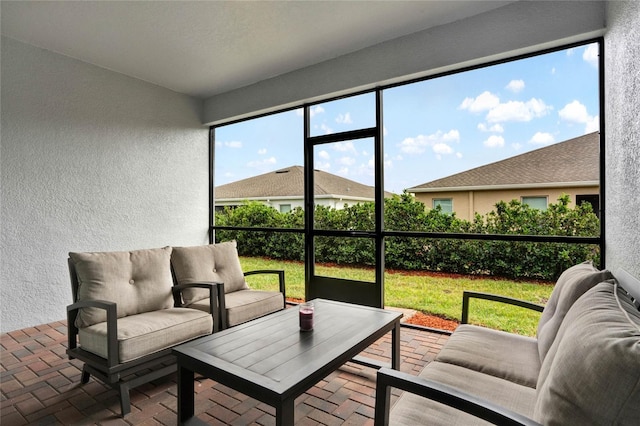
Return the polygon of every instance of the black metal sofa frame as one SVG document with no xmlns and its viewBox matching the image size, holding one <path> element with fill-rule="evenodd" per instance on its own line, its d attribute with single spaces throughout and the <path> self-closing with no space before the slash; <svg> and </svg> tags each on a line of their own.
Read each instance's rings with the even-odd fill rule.
<svg viewBox="0 0 640 426">
<path fill-rule="evenodd" d="M 504 425 L 540 425 L 535 420 L 498 404 L 487 400 L 480 395 L 469 393 L 464 387 L 458 388 L 433 380 L 382 367 L 377 374 L 375 414 L 375 426 L 382 426 L 390 424 L 391 400 L 391 387 L 422 397 L 432 401 L 465 413 L 493 424 Z M 589 389 L 601 397 L 608 394 L 620 404 L 613 412 L 618 424 L 635 424 L 640 408 L 637 403 L 640 399 L 637 387 L 633 385 L 639 376 L 638 371 L 632 371 L 632 377 L 626 381 L 632 384 L 621 391 L 617 387 L 619 379 L 613 378 L 608 383 L 617 383 L 605 390 L 595 387 Z M 627 308 L 631 313 L 635 308 L 635 328 L 639 330 L 640 292 L 640 280 L 621 269 L 615 275 L 615 285 L 627 300 Z M 511 298 L 476 292 L 465 292 L 463 298 L 462 323 L 467 323 L 468 318 L 469 300 L 475 298 L 495 301 L 527 308 L 542 312 L 543 306 Z M 433 424 L 434 420 L 418 412 L 412 423 Z M 626 341 L 630 352 L 637 348 L 637 332 L 630 331 L 631 339 Z M 614 365 L 618 362 L 612 354 L 617 352 L 612 351 L 602 355 L 598 354 L 599 359 L 606 355 Z M 603 282 L 588 293 L 595 294 L 606 287 L 607 282 Z M 597 421 L 592 418 L 586 419 L 573 418 L 572 422 Z M 611 305 L 595 306 L 599 311 L 606 311 Z M 638 366 L 637 356 L 630 353 L 633 365 Z M 619 368 L 625 372 L 629 370 L 628 362 Z M 571 318 L 583 319 L 578 314 Z M 621 301 L 617 300 L 622 313 Z M 627 319 L 631 323 L 630 315 L 626 314 Z M 594 378 L 598 384 L 601 378 Z M 594 408 L 595 413 L 602 408 Z M 590 302 L 594 299 L 582 299 Z M 573 403 L 568 404 L 573 409 Z M 581 306 L 587 305 L 584 301 Z"/>
</svg>

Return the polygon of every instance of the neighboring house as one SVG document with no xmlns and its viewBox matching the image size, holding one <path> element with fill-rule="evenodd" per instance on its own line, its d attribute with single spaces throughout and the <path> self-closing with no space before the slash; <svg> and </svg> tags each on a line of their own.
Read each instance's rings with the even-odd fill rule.
<svg viewBox="0 0 640 426">
<path fill-rule="evenodd" d="M 227 206 L 237 206 L 246 201 L 259 201 L 271 206 L 282 212 L 288 212 L 297 207 L 304 208 L 304 168 L 300 166 L 293 166 L 219 186 L 215 188 L 215 197 L 216 211 Z M 374 188 L 321 170 L 314 170 L 315 204 L 338 209 L 359 203 L 375 201 L 375 196 Z M 385 198 L 393 194 L 385 192 Z"/>
<path fill-rule="evenodd" d="M 419 185 L 405 190 L 411 193 L 428 208 L 435 208 L 439 204 L 444 212 L 454 212 L 458 218 L 471 220 L 475 213 L 485 214 L 494 209 L 495 204 L 501 200 L 506 202 L 515 199 L 540 209 L 546 209 L 549 203 L 554 203 L 562 194 L 568 194 L 573 205 L 589 201 L 597 215 L 599 208 L 599 133 L 595 132 L 493 163 Z"/>
</svg>

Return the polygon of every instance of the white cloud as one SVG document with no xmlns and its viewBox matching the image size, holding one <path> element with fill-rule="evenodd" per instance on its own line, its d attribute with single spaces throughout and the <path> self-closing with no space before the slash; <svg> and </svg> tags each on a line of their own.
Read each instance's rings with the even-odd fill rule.
<svg viewBox="0 0 640 426">
<path fill-rule="evenodd" d="M 589 115 L 586 106 L 576 100 L 574 100 L 559 111 L 559 115 L 561 119 L 566 121 L 585 125 L 585 134 L 594 132 L 599 130 L 599 115 L 593 116 Z"/>
<path fill-rule="evenodd" d="M 261 149 L 259 149 L 258 152 L 259 155 L 265 155 L 267 153 L 267 149 L 265 148 Z"/>
<path fill-rule="evenodd" d="M 419 154 L 425 152 L 426 148 L 430 143 L 428 137 L 423 135 L 417 135 L 419 136 L 405 138 L 399 145 L 402 152 L 409 154 Z"/>
<path fill-rule="evenodd" d="M 518 121 L 525 122 L 545 115 L 554 107 L 546 105 L 544 101 L 536 98 L 532 98 L 526 102 L 518 101 L 513 101 L 501 102 L 499 97 L 487 91 L 474 98 L 465 98 L 459 108 L 465 110 L 475 113 L 487 111 L 486 120 L 492 124 L 509 121 Z M 524 82 L 521 80 L 512 80 L 507 87 L 511 90 L 517 91 L 524 89 Z M 486 124 L 482 123 L 477 126 L 481 131 L 505 131 L 501 127 L 494 130 L 489 130 Z"/>
<path fill-rule="evenodd" d="M 503 133 L 504 131 L 504 127 L 500 124 L 497 123 L 489 127 L 484 123 L 479 123 L 477 127 L 480 131 L 486 132 L 490 132 Z"/>
<path fill-rule="evenodd" d="M 504 139 L 502 136 L 492 135 L 482 143 L 489 148 L 494 148 L 503 147 L 504 145 Z"/>
<path fill-rule="evenodd" d="M 446 133 L 442 136 L 444 141 L 453 142 L 459 142 L 460 140 L 460 135 L 458 130 L 450 130 L 450 131 Z"/>
<path fill-rule="evenodd" d="M 587 122 L 585 126 L 585 134 L 592 133 L 598 131 L 599 131 L 599 115 L 590 118 Z"/>
<path fill-rule="evenodd" d="M 567 50 L 567 56 L 572 56 L 574 53 L 574 48 L 571 48 Z"/>
<path fill-rule="evenodd" d="M 517 151 L 518 151 L 524 146 L 521 144 L 516 142 L 516 143 L 511 144 L 512 148 Z"/>
<path fill-rule="evenodd" d="M 581 123 L 586 123 L 589 117 L 586 107 L 583 104 L 576 100 L 574 100 L 559 111 L 559 115 L 561 119 L 572 122 Z"/>
<path fill-rule="evenodd" d="M 326 112 L 322 106 L 315 106 L 310 109 L 310 116 L 313 118 L 315 115 Z M 295 110 L 296 115 L 301 116 L 303 116 L 304 112 L 304 108 L 300 108 Z"/>
<path fill-rule="evenodd" d="M 339 114 L 338 117 L 337 116 L 335 120 L 337 123 L 344 124 L 351 124 L 352 122 L 352 120 L 349 112 L 345 113 L 347 114 Z"/>
<path fill-rule="evenodd" d="M 322 123 L 320 126 L 320 128 L 323 132 L 325 134 L 330 134 L 334 133 L 332 128 L 328 127 L 325 123 Z"/>
<path fill-rule="evenodd" d="M 595 43 L 589 45 L 584 49 L 583 56 L 582 56 L 584 61 L 595 67 L 599 66 L 598 65 L 599 52 L 598 51 L 598 45 Z"/>
<path fill-rule="evenodd" d="M 318 162 L 316 161 L 313 168 L 325 171 L 329 171 L 331 168 L 331 164 L 328 162 Z"/>
<path fill-rule="evenodd" d="M 223 144 L 225 147 L 234 148 L 242 148 L 243 144 L 241 141 L 224 141 Z"/>
<path fill-rule="evenodd" d="M 315 106 L 310 109 L 310 116 L 313 118 L 315 115 L 320 114 L 325 112 L 324 108 L 321 106 Z"/>
<path fill-rule="evenodd" d="M 551 144 L 555 142 L 555 139 L 553 135 L 549 133 L 545 132 L 536 132 L 529 142 L 533 144 L 546 145 L 547 145 Z"/>
<path fill-rule="evenodd" d="M 393 168 L 393 162 L 389 155 L 387 154 L 385 154 L 383 164 L 385 168 Z M 371 167 L 374 167 L 374 158 L 371 158 Z"/>
<path fill-rule="evenodd" d="M 333 149 L 340 152 L 352 152 L 357 153 L 357 151 L 353 143 L 354 142 L 348 141 L 344 142 L 343 140 L 343 142 L 339 142 L 334 144 L 332 144 Z"/>
<path fill-rule="evenodd" d="M 433 151 L 437 154 L 451 154 L 455 151 L 450 146 L 444 143 L 437 143 L 432 147 Z"/>
<path fill-rule="evenodd" d="M 487 90 L 479 95 L 475 98 L 465 98 L 462 103 L 459 107 L 459 109 L 468 110 L 473 113 L 489 110 L 497 106 L 500 102 L 498 97 Z"/>
<path fill-rule="evenodd" d="M 428 147 L 432 147 L 435 153 L 437 148 L 442 153 L 448 149 L 443 148 L 453 142 L 460 142 L 460 135 L 458 130 L 453 129 L 446 133 L 439 131 L 430 135 L 419 135 L 415 137 L 410 137 L 406 138 L 399 144 L 401 152 L 409 154 L 420 154 L 425 152 Z M 446 153 L 453 153 L 453 148 L 451 151 Z"/>
<path fill-rule="evenodd" d="M 457 158 L 462 158 L 463 156 L 464 155 L 460 152 L 457 152 L 456 155 Z"/>
<path fill-rule="evenodd" d="M 354 164 L 355 164 L 356 160 L 352 157 L 350 157 L 344 156 L 346 157 L 342 157 L 336 161 L 338 162 L 336 163 L 346 166 L 350 166 Z"/>
<path fill-rule="evenodd" d="M 554 67 L 552 67 L 551 72 L 552 75 L 555 75 L 556 71 L 556 68 Z"/>
<path fill-rule="evenodd" d="M 523 80 L 511 80 L 507 86 L 506 87 L 506 88 L 514 93 L 518 93 L 524 89 L 525 88 L 525 84 Z"/>
<path fill-rule="evenodd" d="M 247 165 L 248 167 L 257 168 L 258 168 L 269 165 L 273 165 L 277 163 L 276 157 L 271 157 L 263 160 L 253 161 L 248 162 Z"/>
<path fill-rule="evenodd" d="M 560 118 L 566 121 L 582 124 L 585 124 L 585 133 L 590 133 L 599 129 L 599 115 L 593 116 L 589 115 L 585 106 L 577 100 L 576 99 L 559 111 Z"/>
<path fill-rule="evenodd" d="M 526 102 L 516 101 L 509 101 L 505 103 L 501 103 L 489 111 L 486 118 L 488 122 L 493 123 L 512 121 L 518 121 L 525 122 L 530 121 L 534 118 L 538 118 L 547 114 L 553 107 L 547 105 L 540 99 L 533 98 Z"/>
<path fill-rule="evenodd" d="M 318 153 L 318 157 L 324 160 L 329 160 L 330 158 L 330 154 L 325 150 L 323 150 Z"/>
</svg>

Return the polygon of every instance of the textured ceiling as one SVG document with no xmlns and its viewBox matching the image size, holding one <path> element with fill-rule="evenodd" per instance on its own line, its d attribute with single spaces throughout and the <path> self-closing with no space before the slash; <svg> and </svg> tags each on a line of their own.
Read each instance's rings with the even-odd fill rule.
<svg viewBox="0 0 640 426">
<path fill-rule="evenodd" d="M 204 98 L 244 86 L 418 31 L 469 17 L 505 5 L 511 1 L 166 1 L 73 1 L 33 1 L 15 2 L 1 1 L 1 34 L 15 39 L 193 96 Z"/>
</svg>

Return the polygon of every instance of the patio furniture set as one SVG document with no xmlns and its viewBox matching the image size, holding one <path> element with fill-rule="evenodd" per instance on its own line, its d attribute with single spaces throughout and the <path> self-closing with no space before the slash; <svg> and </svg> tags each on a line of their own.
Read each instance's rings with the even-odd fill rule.
<svg viewBox="0 0 640 426">
<path fill-rule="evenodd" d="M 245 282 L 234 240 L 220 244 L 191 247 L 170 247 L 122 252 L 70 253 L 68 258 L 74 303 L 67 307 L 68 331 L 68 356 L 84 362 L 81 381 L 86 384 L 92 375 L 119 391 L 122 416 L 130 412 L 129 389 L 176 371 L 175 356 L 171 351 L 174 346 L 285 308 L 285 283 L 284 270 L 252 271 L 245 274 L 268 273 L 278 275 L 279 291 L 262 291 L 250 289 Z"/>
<path fill-rule="evenodd" d="M 560 276 L 545 307 L 513 299 L 479 293 L 464 293 L 462 323 L 467 321 L 469 300 L 479 298 L 508 303 L 542 312 L 536 339 L 468 324 L 461 324 L 448 340 L 433 362 L 429 363 L 417 377 L 383 368 L 377 373 L 375 425 L 414 425 L 493 424 L 506 425 L 637 425 L 640 417 L 640 281 L 623 270 L 617 271 L 615 279 L 609 271 L 599 271 L 587 262 L 570 268 Z M 389 392 L 391 387 L 405 390 L 393 408 L 389 406 Z"/>
<path fill-rule="evenodd" d="M 284 271 L 242 272 L 235 241 L 224 243 L 193 247 L 173 247 L 126 252 L 70 253 L 69 263 L 74 303 L 68 307 L 68 356 L 84 362 L 81 382 L 87 383 L 91 374 L 119 391 L 122 416 L 130 412 L 129 389 L 178 370 L 178 423 L 194 421 L 194 374 L 201 374 L 276 408 L 277 425 L 293 425 L 294 399 L 349 360 L 356 360 L 359 353 L 388 332 L 392 332 L 391 364 L 378 366 L 375 408 L 375 424 L 502 424 L 633 423 L 640 417 L 640 281 L 621 270 L 614 276 L 585 262 L 568 269 L 561 275 L 546 306 L 493 295 L 464 292 L 462 322 L 436 358 L 417 377 L 400 372 L 400 313 L 321 299 L 315 300 L 315 323 L 313 331 L 300 331 L 297 309 L 286 309 Z M 536 339 L 467 324 L 470 300 L 481 298 L 542 311 Z M 250 289 L 243 278 L 251 273 L 272 273 L 278 276 L 279 291 L 266 292 Z M 390 388 L 405 390 L 394 406 L 390 406 Z"/>
</svg>

